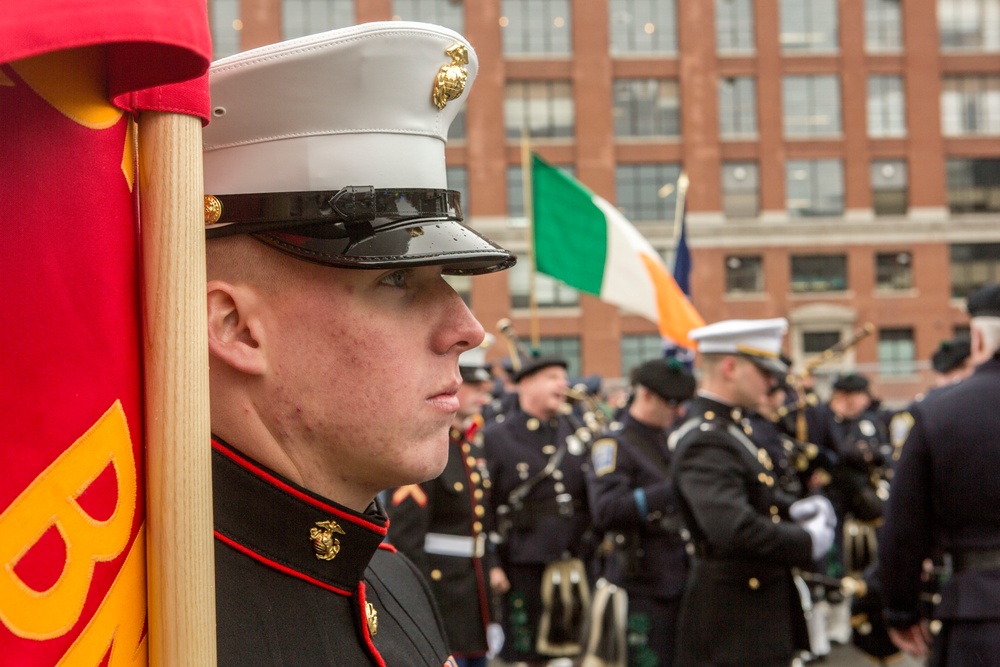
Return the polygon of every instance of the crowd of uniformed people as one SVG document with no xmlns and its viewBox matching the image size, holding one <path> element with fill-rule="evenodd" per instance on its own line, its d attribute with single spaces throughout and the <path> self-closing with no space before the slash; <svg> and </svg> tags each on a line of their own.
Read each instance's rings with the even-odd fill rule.
<svg viewBox="0 0 1000 667">
<path fill-rule="evenodd" d="M 1000 458 L 1000 285 L 987 285 L 969 297 L 970 332 L 941 342 L 931 361 L 936 382 L 904 409 L 887 410 L 873 393 L 869 379 L 857 371 L 838 374 L 823 397 L 813 387 L 813 370 L 871 332 L 864 330 L 797 370 L 782 351 L 786 320 L 728 320 L 690 332 L 698 350 L 694 365 L 670 356 L 648 360 L 631 370 L 628 392 L 618 401 L 602 394 L 599 378 L 571 379 L 565 358 L 528 355 L 515 343 L 501 364 L 485 363 L 487 344 L 460 357 L 465 397 L 452 429 L 449 465 L 438 479 L 388 492 L 389 540 L 418 563 L 432 584 L 458 664 L 579 665 L 590 667 L 693 665 L 791 665 L 823 660 L 834 644 L 853 644 L 877 663 L 893 661 L 904 651 L 933 665 L 1000 664 L 1000 502 L 1000 486 L 990 480 Z"/>
</svg>

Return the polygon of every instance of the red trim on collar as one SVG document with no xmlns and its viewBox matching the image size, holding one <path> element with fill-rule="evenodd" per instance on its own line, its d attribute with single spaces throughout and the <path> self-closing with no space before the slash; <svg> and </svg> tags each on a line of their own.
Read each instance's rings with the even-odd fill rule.
<svg viewBox="0 0 1000 667">
<path fill-rule="evenodd" d="M 380 526 L 325 503 L 302 492 L 277 478 L 213 439 L 212 446 L 215 450 L 223 454 L 250 472 L 288 493 L 324 511 L 329 512 L 354 524 L 372 531 L 383 536 L 387 535 L 388 526 Z"/>
<path fill-rule="evenodd" d="M 373 657 L 376 661 L 379 667 L 386 667 L 386 664 L 374 644 L 368 628 L 366 603 L 365 586 L 364 582 L 360 582 L 357 593 L 363 638 Z"/>
<path fill-rule="evenodd" d="M 391 543 L 384 542 L 379 544 L 378 548 L 383 549 L 389 551 L 393 553 L 397 553 L 397 548 Z"/>
<path fill-rule="evenodd" d="M 350 597 L 352 593 L 348 591 L 323 582 L 298 571 L 276 562 L 223 535 L 219 531 L 214 531 L 214 537 L 225 544 L 271 568 L 300 579 L 306 582 L 346 597 Z"/>
</svg>

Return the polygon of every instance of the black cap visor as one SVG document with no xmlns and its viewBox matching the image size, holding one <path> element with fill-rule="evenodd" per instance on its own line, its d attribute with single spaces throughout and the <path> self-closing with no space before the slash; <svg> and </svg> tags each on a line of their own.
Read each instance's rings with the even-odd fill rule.
<svg viewBox="0 0 1000 667">
<path fill-rule="evenodd" d="M 445 274 L 476 275 L 507 269 L 517 261 L 512 254 L 463 225 L 458 192 L 422 189 L 400 190 L 377 190 L 364 186 L 346 188 L 336 192 L 280 193 L 220 196 L 215 198 L 224 212 L 217 221 L 206 226 L 208 238 L 237 234 L 250 234 L 261 241 L 295 257 L 320 264 L 344 268 L 377 269 L 441 265 Z"/>
</svg>

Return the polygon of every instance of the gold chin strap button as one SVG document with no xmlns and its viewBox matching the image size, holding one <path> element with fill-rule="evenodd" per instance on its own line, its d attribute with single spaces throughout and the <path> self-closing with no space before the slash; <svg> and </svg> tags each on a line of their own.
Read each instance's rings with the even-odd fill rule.
<svg viewBox="0 0 1000 667">
<path fill-rule="evenodd" d="M 218 198 L 212 195 L 205 195 L 204 200 L 204 213 L 206 226 L 217 223 L 221 217 L 223 210 L 222 204 Z"/>
<path fill-rule="evenodd" d="M 442 572 L 438 569 L 433 569 L 430 573 L 431 579 L 435 581 L 440 581 L 442 577 Z"/>
<path fill-rule="evenodd" d="M 751 577 L 748 581 L 748 587 L 752 590 L 757 590 L 760 588 L 760 584 L 759 580 L 755 577 Z"/>
</svg>

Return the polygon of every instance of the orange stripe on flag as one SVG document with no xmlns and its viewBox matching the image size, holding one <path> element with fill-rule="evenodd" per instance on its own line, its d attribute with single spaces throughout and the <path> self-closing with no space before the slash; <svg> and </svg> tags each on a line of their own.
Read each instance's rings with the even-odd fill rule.
<svg viewBox="0 0 1000 667">
<path fill-rule="evenodd" d="M 659 313 L 659 328 L 661 335 L 688 349 L 695 349 L 695 344 L 688 336 L 690 331 L 706 324 L 703 319 L 680 289 L 673 277 L 662 263 L 643 254 L 639 255 L 655 287 L 658 313 Z"/>
</svg>

